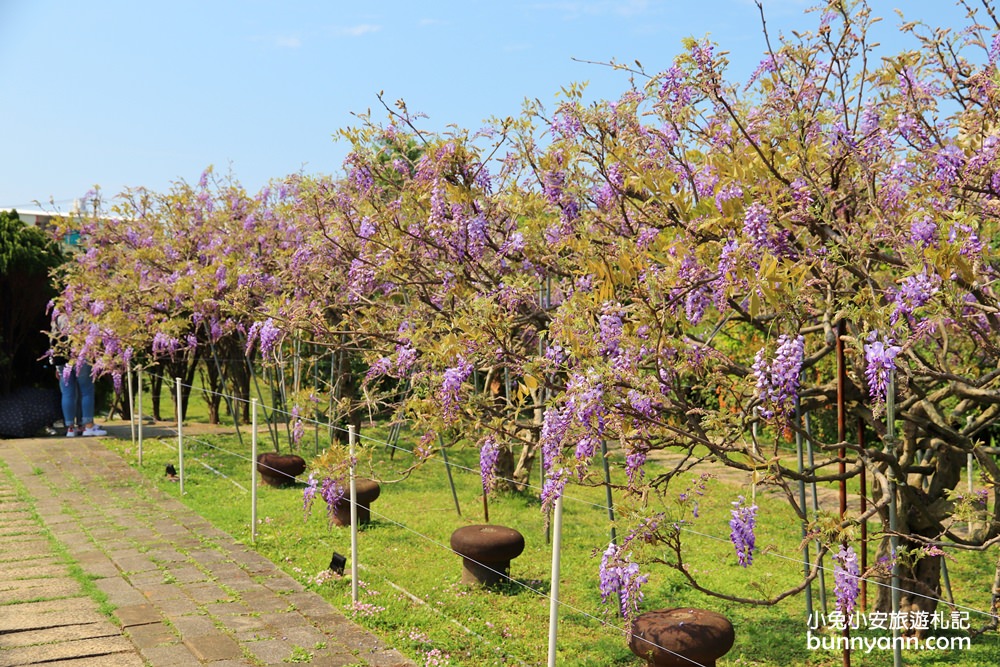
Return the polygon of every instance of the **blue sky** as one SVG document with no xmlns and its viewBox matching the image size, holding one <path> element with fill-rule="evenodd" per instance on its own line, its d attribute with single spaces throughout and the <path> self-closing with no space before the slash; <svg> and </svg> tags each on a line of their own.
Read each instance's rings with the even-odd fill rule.
<svg viewBox="0 0 1000 667">
<path fill-rule="evenodd" d="M 0 108 L 0 134 L 5 155 L 0 163 L 0 207 L 64 209 L 96 184 L 110 197 L 129 185 L 165 190 L 176 180 L 196 181 L 205 166 L 229 172 L 253 192 L 271 179 L 295 172 L 338 174 L 347 146 L 332 139 L 339 129 L 357 123 L 353 114 L 371 109 L 375 117 L 385 117 L 375 96 L 382 90 L 388 102 L 403 98 L 411 110 L 428 114 L 425 128 L 442 129 L 451 124 L 478 130 L 490 116 L 517 115 L 525 98 L 537 98 L 551 107 L 561 86 L 588 80 L 590 98 L 615 98 L 629 85 L 623 74 L 577 60 L 640 62 L 652 73 L 669 66 L 685 36 L 710 37 L 731 54 L 733 81 L 747 78 L 765 49 L 754 0 L 555 0 L 342 2 L 333 0 L 0 0 L 0 81 L 6 94 Z M 910 18 L 941 26 L 955 26 L 962 13 L 948 0 L 870 0 L 875 14 L 887 17 L 879 37 L 888 51 L 898 50 L 896 6 Z M 803 13 L 814 0 L 763 0 L 770 32 L 814 28 L 818 16 Z"/>
</svg>

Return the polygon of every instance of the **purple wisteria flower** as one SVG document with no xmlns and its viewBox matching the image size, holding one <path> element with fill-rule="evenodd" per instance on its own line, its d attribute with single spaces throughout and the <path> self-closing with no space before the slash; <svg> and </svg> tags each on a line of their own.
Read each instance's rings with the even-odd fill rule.
<svg viewBox="0 0 1000 667">
<path fill-rule="evenodd" d="M 636 244 L 638 248 L 644 250 L 649 248 L 656 239 L 660 232 L 660 230 L 654 227 L 641 227 L 636 238 Z"/>
<path fill-rule="evenodd" d="M 937 180 L 942 183 L 944 187 L 949 186 L 958 180 L 963 166 L 965 162 L 965 157 L 963 151 L 957 145 L 951 144 L 939 150 L 935 158 L 936 164 L 935 175 Z"/>
<path fill-rule="evenodd" d="M 695 194 L 701 198 L 714 196 L 714 189 L 720 178 L 712 165 L 704 165 L 702 169 L 695 173 L 694 178 Z"/>
<path fill-rule="evenodd" d="M 311 472 L 308 478 L 306 486 L 303 491 L 303 508 L 304 518 L 307 519 L 310 515 L 313 502 L 318 489 L 319 481 L 314 472 Z"/>
<path fill-rule="evenodd" d="M 152 351 L 155 356 L 174 356 L 180 347 L 180 341 L 177 339 L 162 332 L 157 332 L 154 336 L 152 342 Z"/>
<path fill-rule="evenodd" d="M 599 318 L 599 325 L 598 338 L 601 344 L 601 351 L 603 355 L 613 356 L 619 351 L 623 324 L 623 312 L 620 304 L 606 304 Z"/>
<path fill-rule="evenodd" d="M 890 323 L 895 324 L 900 318 L 911 315 L 914 311 L 927 303 L 939 290 L 941 279 L 937 274 L 929 274 L 925 269 L 919 274 L 905 277 L 901 282 L 899 289 L 894 293 L 892 297 L 896 307 L 890 317 Z"/>
<path fill-rule="evenodd" d="M 745 497 L 739 496 L 737 501 L 732 502 L 731 519 L 729 523 L 731 531 L 730 539 L 735 548 L 740 565 L 745 568 L 752 564 L 753 554 L 755 543 L 755 529 L 757 505 L 745 506 Z"/>
<path fill-rule="evenodd" d="M 804 337 L 800 335 L 793 337 L 783 333 L 778 339 L 774 361 L 767 360 L 765 349 L 758 350 L 752 367 L 756 382 L 757 394 L 764 406 L 760 414 L 769 419 L 780 413 L 787 416 L 791 411 L 799 388 L 799 378 L 804 357 Z"/>
<path fill-rule="evenodd" d="M 770 212 L 768 208 L 762 204 L 755 202 L 746 209 L 743 225 L 743 232 L 751 241 L 756 247 L 763 247 L 767 245 L 768 241 L 768 224 L 770 217 Z"/>
<path fill-rule="evenodd" d="M 563 190 L 565 186 L 565 172 L 561 170 L 553 170 L 543 174 L 543 192 L 546 199 L 551 203 L 558 204 L 562 198 Z"/>
<path fill-rule="evenodd" d="M 607 409 L 604 403 L 604 386 L 599 377 L 594 374 L 589 374 L 574 373 L 567 383 L 567 393 L 569 397 L 567 401 L 567 407 L 576 418 L 577 423 L 601 435 L 604 431 Z"/>
<path fill-rule="evenodd" d="M 703 473 L 684 489 L 678 496 L 678 500 L 681 505 L 691 504 L 692 518 L 699 518 L 699 504 L 698 500 L 693 498 L 692 494 L 701 498 L 705 494 L 707 481 L 715 476 L 710 473 Z"/>
<path fill-rule="evenodd" d="M 548 360 L 556 364 L 560 364 L 565 362 L 569 356 L 561 345 L 553 343 L 546 347 L 544 357 Z"/>
<path fill-rule="evenodd" d="M 505 257 L 517 254 L 524 250 L 526 244 L 523 233 L 516 231 L 511 233 L 498 250 L 498 254 Z"/>
<path fill-rule="evenodd" d="M 569 477 L 569 472 L 564 468 L 561 467 L 547 472 L 541 493 L 542 512 L 547 516 L 553 502 L 562 495 L 564 489 Z"/>
<path fill-rule="evenodd" d="M 704 316 L 706 308 L 713 303 L 712 295 L 707 287 L 702 286 L 691 290 L 685 295 L 685 313 L 691 324 L 696 325 L 701 321 Z"/>
<path fill-rule="evenodd" d="M 560 408 L 550 407 L 544 413 L 540 439 L 543 471 L 547 473 L 552 469 L 559 454 L 564 439 L 569 428 L 572 417 L 567 407 Z"/>
<path fill-rule="evenodd" d="M 741 198 L 744 193 L 741 183 L 735 182 L 731 182 L 721 186 L 715 196 L 716 206 L 719 213 L 723 213 L 723 205 L 728 201 Z"/>
<path fill-rule="evenodd" d="M 389 374 L 392 368 L 392 360 L 388 357 L 381 357 L 370 365 L 365 377 L 367 381 L 381 377 Z"/>
<path fill-rule="evenodd" d="M 617 595 L 621 614 L 626 619 L 631 618 L 634 612 L 638 610 L 638 604 L 644 598 L 640 588 L 648 581 L 648 576 L 639 573 L 639 565 L 631 560 L 631 553 L 623 554 L 621 548 L 612 542 L 603 554 L 599 571 L 602 602 L 606 603 L 611 596 Z"/>
<path fill-rule="evenodd" d="M 291 417 L 293 424 L 291 432 L 291 440 L 293 445 L 297 447 L 305 433 L 305 426 L 301 418 L 299 405 L 294 405 L 291 412 Z"/>
<path fill-rule="evenodd" d="M 577 467 L 582 479 L 585 472 L 587 463 L 592 459 L 596 452 L 600 443 L 599 439 L 591 435 L 585 435 L 578 440 L 574 454 L 575 458 L 583 464 Z"/>
<path fill-rule="evenodd" d="M 358 229 L 358 234 L 361 238 L 370 239 L 376 235 L 377 231 L 377 225 L 368 217 L 364 217 Z"/>
<path fill-rule="evenodd" d="M 268 350 L 272 349 L 277 335 L 280 335 L 280 331 L 274 326 L 273 319 L 269 318 L 265 321 L 257 321 L 253 323 L 247 333 L 247 340 L 245 352 L 248 356 L 252 350 L 255 343 L 259 340 L 262 353 L 264 353 L 264 329 L 267 329 L 268 342 L 269 346 Z"/>
<path fill-rule="evenodd" d="M 496 481 L 496 467 L 500 451 L 500 447 L 493 437 L 489 435 L 482 446 L 480 452 L 480 465 L 483 491 L 486 495 L 494 488 Z"/>
<path fill-rule="evenodd" d="M 571 113 L 571 110 L 562 110 L 554 115 L 552 123 L 551 130 L 553 135 L 559 135 L 564 138 L 572 138 L 578 133 L 582 131 L 582 125 L 577 117 Z"/>
<path fill-rule="evenodd" d="M 347 493 L 347 490 L 341 482 L 331 477 L 325 477 L 321 480 L 317 477 L 315 472 L 311 472 L 306 483 L 306 488 L 302 490 L 302 510 L 304 517 L 308 520 L 312 510 L 312 506 L 318 492 L 326 506 L 327 519 L 332 526 L 334 511 Z"/>
<path fill-rule="evenodd" d="M 275 324 L 272 318 L 268 318 L 260 328 L 259 334 L 259 338 L 261 353 L 265 355 L 273 352 L 279 341 L 281 335 L 281 331 Z"/>
<path fill-rule="evenodd" d="M 639 414 L 649 419 L 655 419 L 658 414 L 658 409 L 649 395 L 635 389 L 630 389 L 627 394 L 628 405 Z"/>
<path fill-rule="evenodd" d="M 594 286 L 593 279 L 593 275 L 588 274 L 586 275 L 577 276 L 574 281 L 574 289 L 577 291 L 586 293 L 592 291 Z"/>
<path fill-rule="evenodd" d="M 661 100 L 675 108 L 679 108 L 687 105 L 693 97 L 693 88 L 686 83 L 686 77 L 682 69 L 675 64 L 671 67 L 660 74 L 662 80 L 662 84 L 659 93 Z"/>
<path fill-rule="evenodd" d="M 814 200 L 812 190 L 808 182 L 801 178 L 797 178 L 790 183 L 790 193 L 793 200 L 799 210 L 802 211 L 807 210 L 813 204 Z"/>
<path fill-rule="evenodd" d="M 362 295 L 375 289 L 376 283 L 375 271 L 361 259 L 355 257 L 352 261 L 348 271 L 348 286 L 350 299 L 356 301 Z"/>
<path fill-rule="evenodd" d="M 222 325 L 214 316 L 210 321 L 209 328 L 209 334 L 212 342 L 216 342 L 223 336 L 224 332 Z"/>
<path fill-rule="evenodd" d="M 349 171 L 349 181 L 362 193 L 366 193 L 373 187 L 375 182 L 372 174 L 368 167 L 364 165 L 359 165 Z"/>
<path fill-rule="evenodd" d="M 910 226 L 911 243 L 916 246 L 921 246 L 925 248 L 935 245 L 937 241 L 937 235 L 938 227 L 936 223 L 928 217 L 913 221 Z"/>
<path fill-rule="evenodd" d="M 329 522 L 333 523 L 335 508 L 344 497 L 346 491 L 344 487 L 340 482 L 329 477 L 325 477 L 322 481 L 320 492 L 321 497 L 323 498 L 327 506 L 327 513 Z"/>
<path fill-rule="evenodd" d="M 629 487 L 635 487 L 645 476 L 644 465 L 646 461 L 648 453 L 648 449 L 645 443 L 636 443 L 629 448 L 626 458 L 626 472 L 629 482 Z"/>
<path fill-rule="evenodd" d="M 880 340 L 878 331 L 873 331 L 868 337 L 864 349 L 866 361 L 865 375 L 869 385 L 869 394 L 878 407 L 885 403 L 887 388 L 889 377 L 895 370 L 895 359 L 901 350 L 899 346 L 894 345 L 892 339 Z"/>
<path fill-rule="evenodd" d="M 396 372 L 399 377 L 403 377 L 409 372 L 416 360 L 417 354 L 416 350 L 407 342 L 405 345 L 396 345 Z"/>
<path fill-rule="evenodd" d="M 488 243 L 487 226 L 487 220 L 481 215 L 469 219 L 466 223 L 466 251 L 471 258 L 475 260 L 480 259 L 483 255 Z"/>
<path fill-rule="evenodd" d="M 438 397 L 441 402 L 442 414 L 446 421 L 452 421 L 457 415 L 459 400 L 459 394 L 462 383 L 466 381 L 473 371 L 472 363 L 459 355 L 456 366 L 446 369 L 443 374 L 442 383 L 438 392 Z"/>
<path fill-rule="evenodd" d="M 857 555 L 851 547 L 842 544 L 839 553 L 833 556 L 835 563 L 834 569 L 835 589 L 837 607 L 846 617 L 854 611 L 859 593 L 860 572 Z"/>
<path fill-rule="evenodd" d="M 963 256 L 976 256 L 982 253 L 984 246 L 978 234 L 974 228 L 968 225 L 962 224 L 955 224 L 949 229 L 948 239 L 949 243 L 960 245 L 960 254 Z"/>
</svg>

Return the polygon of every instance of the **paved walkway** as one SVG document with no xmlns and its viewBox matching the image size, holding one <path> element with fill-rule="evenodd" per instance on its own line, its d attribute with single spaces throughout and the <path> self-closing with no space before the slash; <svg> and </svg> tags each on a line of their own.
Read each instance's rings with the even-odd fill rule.
<svg viewBox="0 0 1000 667">
<path fill-rule="evenodd" d="M 209 664 L 214 666 L 311 664 L 321 666 L 409 667 L 415 664 L 356 625 L 319 596 L 308 591 L 266 559 L 214 527 L 173 498 L 164 495 L 94 438 L 51 438 L 0 441 L 0 459 L 8 466 L 10 474 L 0 469 L 0 666 L 52 664 L 64 667 L 164 667 Z M 114 611 L 109 619 L 87 589 L 102 591 Z M 109 428 L 113 435 L 129 438 L 128 425 Z"/>
</svg>

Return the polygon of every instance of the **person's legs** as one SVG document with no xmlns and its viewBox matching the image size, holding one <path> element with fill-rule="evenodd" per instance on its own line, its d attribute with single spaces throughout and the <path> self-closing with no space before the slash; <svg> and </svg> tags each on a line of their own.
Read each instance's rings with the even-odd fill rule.
<svg viewBox="0 0 1000 667">
<path fill-rule="evenodd" d="M 95 393 L 93 381 L 91 373 L 92 370 L 89 364 L 83 364 L 77 376 L 78 383 L 80 388 L 81 400 L 82 424 L 84 427 L 82 434 L 85 436 L 100 436 L 108 434 L 105 430 L 101 429 L 94 424 L 95 402 Z"/>
<path fill-rule="evenodd" d="M 74 424 L 77 414 L 77 406 L 78 398 L 76 373 L 71 366 L 58 366 L 57 371 L 61 393 L 61 404 L 67 436 L 72 437 L 76 435 Z"/>
<path fill-rule="evenodd" d="M 91 374 L 91 365 L 83 363 L 76 374 L 77 382 L 79 387 L 80 395 L 82 419 L 82 425 L 85 427 L 91 427 L 94 423 L 95 399 L 95 393 L 94 386 Z"/>
</svg>

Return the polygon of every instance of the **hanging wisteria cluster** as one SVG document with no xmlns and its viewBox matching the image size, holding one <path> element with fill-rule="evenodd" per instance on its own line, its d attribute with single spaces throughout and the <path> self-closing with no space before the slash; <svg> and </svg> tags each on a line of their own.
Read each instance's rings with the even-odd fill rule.
<svg viewBox="0 0 1000 667">
<path fill-rule="evenodd" d="M 835 586 L 834 591 L 837 603 L 837 609 L 847 617 L 853 613 L 860 593 L 860 570 L 857 555 L 851 546 L 842 544 L 838 553 L 834 555 L 834 574 Z"/>
<path fill-rule="evenodd" d="M 798 395 L 800 376 L 804 355 L 805 340 L 802 335 L 792 336 L 782 334 L 778 339 L 773 359 L 769 359 L 763 349 L 758 351 L 752 367 L 756 378 L 756 389 L 763 406 L 761 414 L 769 420 L 777 415 L 787 418 L 791 414 L 795 399 Z"/>
<path fill-rule="evenodd" d="M 611 543 L 603 553 L 599 570 L 600 578 L 599 586 L 602 599 L 606 604 L 610 599 L 617 598 L 621 616 L 627 619 L 632 617 L 638 609 L 643 596 L 641 588 L 648 580 L 648 575 L 641 574 L 639 565 L 631 560 L 631 553 L 623 553 L 618 545 Z"/>
<path fill-rule="evenodd" d="M 752 564 L 756 538 L 755 531 L 758 506 L 755 504 L 747 506 L 744 497 L 740 496 L 737 501 L 732 502 L 731 518 L 729 522 L 730 532 L 730 540 L 735 548 L 739 564 L 745 568 Z"/>
</svg>

